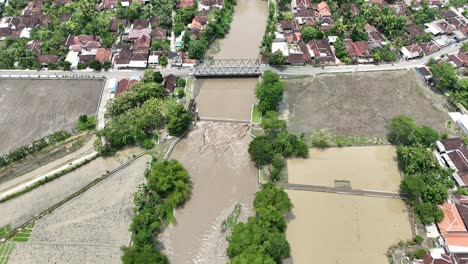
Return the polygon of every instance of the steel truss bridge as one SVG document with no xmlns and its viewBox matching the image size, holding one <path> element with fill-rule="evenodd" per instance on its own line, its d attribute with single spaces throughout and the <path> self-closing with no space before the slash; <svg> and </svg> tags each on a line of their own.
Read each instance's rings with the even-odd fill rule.
<svg viewBox="0 0 468 264">
<path fill-rule="evenodd" d="M 197 77 L 256 77 L 262 74 L 260 67 L 259 59 L 224 59 L 222 60 L 207 60 L 201 61 L 196 65 L 194 76 Z"/>
</svg>

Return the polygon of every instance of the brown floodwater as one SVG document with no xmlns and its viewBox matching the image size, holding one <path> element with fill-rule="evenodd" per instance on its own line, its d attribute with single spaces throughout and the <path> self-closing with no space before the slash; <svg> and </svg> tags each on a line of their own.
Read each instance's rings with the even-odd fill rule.
<svg viewBox="0 0 468 264">
<path fill-rule="evenodd" d="M 249 127 L 245 124 L 214 122 L 198 122 L 196 127 L 176 146 L 171 157 L 180 161 L 189 172 L 193 184 L 190 200 L 181 208 L 174 212 L 176 223 L 169 226 L 160 236 L 163 249 L 172 263 L 180 264 L 195 263 L 223 264 L 227 262 L 226 250 L 227 244 L 226 237 L 228 233 L 221 233 L 221 223 L 230 214 L 237 203 L 242 205 L 239 221 L 245 221 L 250 214 L 253 197 L 258 188 L 256 170 L 248 155 L 248 146 L 251 139 L 248 133 Z M 195 93 L 197 105 L 201 117 L 220 119 L 250 120 L 251 107 L 255 100 L 254 90 L 257 78 L 243 79 L 198 79 Z M 210 51 L 209 56 L 215 59 L 254 59 L 258 57 L 261 40 L 266 26 L 267 14 L 267 2 L 260 0 L 237 0 L 230 32 L 225 38 L 214 44 L 218 52 Z"/>
<path fill-rule="evenodd" d="M 295 264 L 321 263 L 326 264 L 362 264 L 366 263 L 379 264 L 388 263 L 386 252 L 390 246 L 402 240 L 409 240 L 412 236 L 408 215 L 403 201 L 396 199 L 369 197 L 339 194 L 300 191 L 286 190 L 294 206 L 289 219 L 286 235 L 291 247 L 291 262 Z"/>
<path fill-rule="evenodd" d="M 262 0 L 237 0 L 230 31 L 224 38 L 214 43 L 212 49 L 208 52 L 207 56 L 216 59 L 257 59 L 259 56 L 259 49 L 266 25 L 267 17 L 267 2 Z M 255 100 L 254 90 L 257 82 L 257 78 L 230 78 L 228 79 L 215 79 L 197 80 L 197 95 L 196 99 L 200 117 L 204 118 L 250 120 L 251 107 Z"/>
<path fill-rule="evenodd" d="M 353 189 L 370 190 L 387 191 L 394 192 L 398 191 L 401 178 L 396 159 L 396 150 L 394 146 L 367 146 L 365 147 L 329 148 L 324 150 L 312 149 L 309 150 L 310 157 L 307 159 L 292 159 L 288 160 L 288 181 L 291 183 L 335 187 L 335 181 L 349 181 Z"/>
<path fill-rule="evenodd" d="M 159 239 L 162 243 L 163 248 L 172 263 L 182 264 L 189 263 L 205 263 L 214 264 L 227 262 L 226 251 L 227 244 L 226 237 L 227 233 L 221 232 L 221 223 L 230 213 L 238 202 L 242 205 L 239 221 L 245 221 L 250 213 L 253 197 L 258 188 L 256 170 L 251 161 L 247 149 L 251 139 L 248 133 L 248 125 L 231 123 L 215 122 L 199 122 L 194 130 L 176 146 L 171 157 L 181 162 L 188 171 L 192 182 L 192 193 L 189 201 L 181 208 L 176 210 L 174 215 L 176 220 L 176 224 L 171 224 L 161 235 Z"/>
</svg>

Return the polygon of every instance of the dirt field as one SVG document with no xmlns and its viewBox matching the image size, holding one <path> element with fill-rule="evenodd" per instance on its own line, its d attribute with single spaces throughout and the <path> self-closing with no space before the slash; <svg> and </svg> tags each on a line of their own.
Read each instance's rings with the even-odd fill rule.
<svg viewBox="0 0 468 264">
<path fill-rule="evenodd" d="M 349 181 L 353 189 L 398 192 L 401 179 L 396 159 L 396 150 L 394 146 L 371 146 L 365 147 L 330 148 L 324 150 L 310 149 L 310 159 L 292 159 L 288 160 L 288 182 L 291 183 L 324 186 L 331 187 L 335 187 L 335 180 L 339 181 L 344 180 Z"/>
<path fill-rule="evenodd" d="M 257 79 L 253 78 L 240 78 L 238 79 L 198 79 L 196 86 L 199 91 L 196 98 L 197 106 L 201 118 L 237 120 L 250 121 L 251 112 L 252 106 L 255 102 L 255 90 Z"/>
<path fill-rule="evenodd" d="M 0 121 L 0 153 L 5 153 L 14 148 L 30 143 L 34 140 L 47 135 L 60 129 L 70 129 L 75 127 L 80 114 L 93 114 L 96 112 L 102 89 L 102 80 L 30 80 L 0 79 Z"/>
<path fill-rule="evenodd" d="M 74 199 L 47 216 L 38 221 L 29 242 L 25 243 L 18 243 L 10 258 L 10 264 L 19 263 L 23 264 L 32 263 L 120 263 L 121 252 L 120 247 L 129 244 L 130 238 L 129 227 L 133 213 L 133 195 L 138 185 L 144 182 L 144 171 L 150 160 L 150 156 L 145 156 L 89 190 L 79 197 Z"/>
<path fill-rule="evenodd" d="M 286 190 L 294 206 L 292 213 L 289 217 L 288 227 L 286 233 L 287 238 L 291 245 L 292 263 L 297 264 L 315 263 L 332 264 L 360 264 L 367 263 L 384 264 L 389 262 L 385 254 L 389 247 L 401 240 L 406 240 L 412 237 L 408 216 L 403 201 L 395 199 L 391 199 L 348 195 Z"/>
<path fill-rule="evenodd" d="M 30 218 L 46 209 L 77 191 L 95 179 L 110 171 L 126 161 L 139 151 L 138 149 L 128 149 L 120 152 L 117 156 L 104 159 L 100 157 L 81 167 L 53 181 L 39 187 L 31 191 L 13 199 L 0 204 L 0 227 L 9 224 L 13 227 L 15 227 L 30 219 Z M 1 186 L 7 186 L 7 182 Z M 24 177 L 31 176 L 31 173 Z M 24 179 L 21 176 L 18 180 Z"/>
<path fill-rule="evenodd" d="M 191 198 L 183 208 L 175 212 L 176 224 L 168 227 L 160 237 L 165 252 L 169 257 L 172 263 L 182 264 L 191 263 L 207 263 L 214 264 L 227 262 L 226 251 L 227 243 L 225 239 L 226 234 L 221 232 L 221 223 L 233 209 L 236 203 L 242 203 L 240 221 L 245 221 L 250 212 L 253 197 L 258 187 L 255 167 L 250 160 L 247 150 L 251 138 L 248 134 L 248 126 L 228 123 L 199 122 L 198 127 L 177 145 L 171 157 L 181 161 L 190 174 L 193 185 Z"/>
<path fill-rule="evenodd" d="M 281 107 L 283 116 L 288 120 L 288 130 L 297 133 L 309 133 L 314 129 L 325 128 L 338 135 L 369 136 L 385 137 L 387 132 L 386 127 L 392 117 L 401 114 L 412 116 L 418 123 L 430 126 L 440 131 L 444 131 L 445 124 L 449 117 L 447 113 L 449 109 L 446 99 L 442 95 L 434 93 L 425 85 L 414 71 L 393 71 L 391 72 L 359 73 L 351 74 L 323 75 L 305 79 L 287 80 L 287 86 L 284 102 Z"/>
</svg>

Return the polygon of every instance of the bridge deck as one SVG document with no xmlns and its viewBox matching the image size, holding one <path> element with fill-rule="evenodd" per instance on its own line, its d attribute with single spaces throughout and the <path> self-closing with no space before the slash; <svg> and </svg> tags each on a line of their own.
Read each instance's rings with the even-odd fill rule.
<svg viewBox="0 0 468 264">
<path fill-rule="evenodd" d="M 194 76 L 197 77 L 256 77 L 262 74 L 258 60 L 242 59 L 238 60 L 209 60 L 200 62 L 197 66 L 195 70 Z"/>
</svg>

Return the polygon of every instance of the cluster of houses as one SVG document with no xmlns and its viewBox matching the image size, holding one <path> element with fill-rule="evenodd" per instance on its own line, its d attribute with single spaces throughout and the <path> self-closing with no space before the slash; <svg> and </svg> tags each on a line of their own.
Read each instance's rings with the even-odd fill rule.
<svg viewBox="0 0 468 264">
<path fill-rule="evenodd" d="M 426 233 L 427 237 L 433 239 L 435 247 L 430 250 L 430 253 L 425 256 L 423 260 L 417 260 L 412 263 L 417 264 L 464 264 L 468 263 L 468 196 L 456 195 L 450 200 L 439 206 L 444 215 L 444 219 L 439 223 L 426 226 Z M 453 177 L 461 188 L 468 185 L 468 148 L 460 137 L 442 140 L 437 142 L 437 149 L 435 152 L 436 157 L 440 165 L 454 170 Z"/>
<path fill-rule="evenodd" d="M 70 63 L 72 70 L 81 66 L 88 66 L 90 62 L 97 61 L 102 64 L 109 60 L 115 69 L 130 68 L 145 68 L 149 66 L 154 67 L 160 65 L 160 59 L 165 56 L 167 66 L 186 66 L 190 67 L 195 65 L 196 61 L 189 58 L 188 53 L 179 51 L 183 46 L 182 35 L 175 40 L 175 45 L 171 45 L 171 50 L 151 50 L 151 41 L 169 40 L 171 34 L 161 26 L 158 17 L 152 17 L 148 19 L 137 19 L 133 21 L 122 19 L 111 19 L 107 30 L 116 35 L 118 41 L 110 48 L 104 48 L 103 43 L 99 36 L 87 35 L 69 36 L 63 40 L 63 44 L 68 50 L 65 60 Z M 50 23 L 51 15 L 42 13 L 44 4 L 43 0 L 34 0 L 26 6 L 21 16 L 11 17 L 5 17 L 0 20 L 0 41 L 8 37 L 30 39 L 32 30 Z M 201 15 L 194 17 L 189 27 L 191 36 L 199 36 L 208 22 L 208 13 L 214 9 L 222 7 L 223 0 L 200 0 L 198 6 L 199 11 Z M 46 68 L 49 64 L 57 64 L 59 59 L 57 55 L 41 53 L 41 42 L 37 40 L 30 40 L 27 44 L 27 49 L 31 50 L 37 57 L 39 64 Z M 131 1 L 103 0 L 95 9 L 99 11 L 114 9 L 119 4 L 125 7 L 130 5 Z M 71 4 L 73 0 L 52 0 L 52 7 Z M 180 0 L 178 8 L 190 7 L 194 6 L 194 0 Z M 71 20 L 73 14 L 64 14 L 58 18 L 60 22 L 66 22 Z M 135 0 L 143 4 L 148 4 L 149 0 Z"/>
<path fill-rule="evenodd" d="M 125 92 L 130 91 L 134 85 L 141 81 L 137 78 L 125 78 L 120 80 L 115 79 L 111 79 L 107 81 L 107 85 L 112 97 L 116 97 L 120 95 Z M 167 94 L 173 94 L 177 86 L 178 77 L 172 74 L 170 74 L 165 76 L 162 85 L 164 87 Z"/>
<path fill-rule="evenodd" d="M 271 48 L 272 52 L 281 52 L 286 59 L 286 64 L 294 65 L 340 63 L 335 56 L 333 44 L 337 40 L 337 36 L 329 36 L 325 39 L 316 39 L 305 42 L 302 37 L 301 27 L 306 25 L 315 27 L 322 32 L 333 27 L 334 23 L 331 9 L 326 1 L 315 4 L 310 0 L 292 0 L 291 5 L 293 20 L 285 20 L 279 21 L 277 30 Z M 414 44 L 402 48 L 399 52 L 404 59 L 414 59 L 434 52 L 444 47 L 466 39 L 468 35 L 468 20 L 457 10 L 451 9 L 447 11 L 439 12 L 442 18 L 427 24 L 425 29 L 411 23 L 406 29 L 405 39 Z M 368 40 L 364 41 L 354 41 L 350 39 L 344 39 L 345 52 L 352 63 L 370 63 L 374 61 L 373 50 L 388 45 L 388 41 L 383 34 L 370 24 L 366 24 L 364 29 Z M 397 15 L 404 16 L 407 8 L 421 9 L 422 0 L 412 0 L 400 1 L 390 6 L 385 0 L 368 0 L 370 3 L 391 8 Z M 434 35 L 431 41 L 417 45 L 416 39 L 428 33 Z M 347 7 L 342 8 L 350 8 L 351 15 L 358 16 L 361 11 L 356 3 L 352 3 Z M 444 1 L 432 0 L 428 2 L 430 8 L 439 8 L 444 6 Z"/>
<path fill-rule="evenodd" d="M 450 9 L 446 11 L 440 12 L 441 19 L 436 20 L 425 24 L 425 28 L 422 28 L 414 24 L 410 25 L 407 29 L 407 34 L 410 38 L 415 39 L 423 36 L 426 34 L 430 34 L 432 38 L 430 41 L 419 44 L 415 43 L 401 48 L 401 54 L 404 59 L 414 59 L 436 52 L 442 48 L 464 40 L 468 37 L 468 20 L 455 9 Z"/>
</svg>

